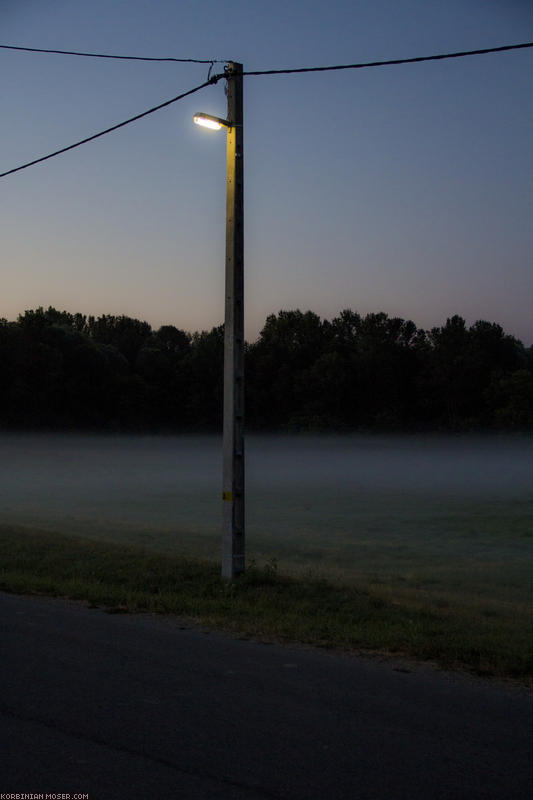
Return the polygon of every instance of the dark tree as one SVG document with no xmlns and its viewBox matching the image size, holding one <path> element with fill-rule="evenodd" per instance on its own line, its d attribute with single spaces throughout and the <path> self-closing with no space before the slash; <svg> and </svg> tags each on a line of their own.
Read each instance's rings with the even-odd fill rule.
<svg viewBox="0 0 533 800">
<path fill-rule="evenodd" d="M 468 328 L 460 316 L 449 317 L 445 325 L 425 333 L 412 322 L 379 313 L 363 316 L 347 308 L 329 323 L 311 311 L 289 310 L 268 317 L 256 343 L 246 345 L 246 417 L 248 429 L 297 430 L 386 430 L 441 429 L 452 430 L 488 428 L 527 430 L 533 429 L 533 348 L 527 349 L 495 323 L 480 321 Z M 88 317 L 51 308 L 25 311 L 15 323 L 0 319 L 0 422 L 5 428 L 77 428 L 149 431 L 161 430 L 220 430 L 222 421 L 224 326 L 191 335 L 169 324 L 154 332 L 147 323 L 125 316 Z"/>
<path fill-rule="evenodd" d="M 247 387 L 246 406 L 247 419 L 254 427 L 267 428 L 295 424 L 309 413 L 308 404 L 310 400 L 308 389 L 300 379 L 303 372 L 311 368 L 324 351 L 324 344 L 327 336 L 324 324 L 316 314 L 310 311 L 291 310 L 268 316 L 257 342 L 248 348 L 246 364 Z"/>
<path fill-rule="evenodd" d="M 133 366 L 140 350 L 151 336 L 151 326 L 147 323 L 125 316 L 104 315 L 97 318 L 90 316 L 87 321 L 86 330 L 89 336 L 99 343 L 111 345 L 117 348 L 128 361 Z"/>
</svg>

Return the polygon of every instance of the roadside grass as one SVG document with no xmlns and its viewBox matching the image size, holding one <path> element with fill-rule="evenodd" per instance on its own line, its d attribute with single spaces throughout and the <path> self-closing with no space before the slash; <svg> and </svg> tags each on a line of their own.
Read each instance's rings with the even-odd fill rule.
<svg viewBox="0 0 533 800">
<path fill-rule="evenodd" d="M 33 593 L 71 598 L 111 612 L 144 612 L 174 614 L 192 624 L 221 629 L 246 637 L 368 652 L 377 652 L 436 662 L 443 667 L 466 669 L 477 674 L 533 683 L 533 610 L 529 603 L 514 603 L 473 593 L 456 595 L 446 589 L 446 579 L 436 586 L 434 577 L 427 581 L 422 573 L 408 586 L 382 577 L 374 582 L 329 578 L 316 569 L 300 569 L 298 575 L 281 572 L 274 559 L 261 566 L 250 562 L 245 574 L 233 582 L 221 581 L 219 563 L 148 550 L 141 547 L 2 524 L 0 528 L 0 590 L 24 594 Z"/>
</svg>

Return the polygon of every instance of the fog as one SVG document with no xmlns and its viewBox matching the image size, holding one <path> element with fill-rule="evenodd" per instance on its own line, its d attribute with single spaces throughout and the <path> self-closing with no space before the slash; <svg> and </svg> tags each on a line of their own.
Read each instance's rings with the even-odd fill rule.
<svg viewBox="0 0 533 800">
<path fill-rule="evenodd" d="M 455 500 L 530 504 L 533 499 L 533 439 L 529 437 L 318 435 L 284 436 L 248 436 L 247 441 L 247 521 L 250 535 L 281 537 L 300 531 L 302 538 L 323 536 L 325 531 L 347 535 L 356 528 L 364 500 L 366 525 L 373 515 L 384 518 L 391 497 L 399 497 L 412 511 L 429 496 L 443 507 Z M 41 434 L 2 434 L 0 523 L 29 524 L 75 532 L 92 529 L 111 538 L 130 526 L 175 534 L 178 550 L 180 536 L 219 535 L 221 510 L 221 439 L 215 436 L 133 436 Z"/>
</svg>

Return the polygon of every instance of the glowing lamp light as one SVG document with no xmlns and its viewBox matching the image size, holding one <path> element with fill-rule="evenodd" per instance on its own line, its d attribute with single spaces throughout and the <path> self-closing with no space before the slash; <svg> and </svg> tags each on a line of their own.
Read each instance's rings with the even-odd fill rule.
<svg viewBox="0 0 533 800">
<path fill-rule="evenodd" d="M 203 127 L 213 130 L 219 130 L 223 127 L 229 127 L 228 121 L 209 114 L 201 113 L 196 113 L 193 118 L 194 123 Z"/>
</svg>

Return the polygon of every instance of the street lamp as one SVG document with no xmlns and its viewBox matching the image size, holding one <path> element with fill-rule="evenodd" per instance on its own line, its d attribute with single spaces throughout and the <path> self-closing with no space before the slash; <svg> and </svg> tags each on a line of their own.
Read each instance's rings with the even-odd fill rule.
<svg viewBox="0 0 533 800">
<path fill-rule="evenodd" d="M 215 130 L 225 127 L 227 131 L 226 235 L 224 358 L 223 457 L 223 482 L 222 489 L 223 511 L 222 556 L 222 577 L 231 579 L 245 571 L 245 524 L 244 413 L 244 312 L 243 271 L 244 261 L 243 228 L 243 64 L 230 61 L 226 69 L 227 91 L 227 120 L 200 112 L 194 115 L 194 123 Z"/>
<path fill-rule="evenodd" d="M 230 127 L 229 121 L 218 117 L 201 112 L 197 112 L 193 117 L 193 121 L 197 124 L 203 127 L 214 130 L 219 130 L 223 127 Z"/>
</svg>

